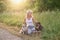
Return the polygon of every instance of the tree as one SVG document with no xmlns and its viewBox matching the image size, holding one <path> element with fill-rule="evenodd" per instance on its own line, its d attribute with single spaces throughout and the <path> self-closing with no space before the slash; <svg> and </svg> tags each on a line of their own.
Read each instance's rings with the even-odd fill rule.
<svg viewBox="0 0 60 40">
<path fill-rule="evenodd" d="M 60 0 L 34 0 L 36 1 L 34 7 L 35 11 L 41 12 L 44 11 L 51 10 L 60 9 Z M 33 4 L 32 3 L 32 5 L 33 5 Z"/>
</svg>

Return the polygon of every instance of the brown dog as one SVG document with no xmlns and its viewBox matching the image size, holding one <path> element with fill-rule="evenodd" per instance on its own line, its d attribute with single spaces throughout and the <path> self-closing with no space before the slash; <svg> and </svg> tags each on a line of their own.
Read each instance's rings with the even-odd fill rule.
<svg viewBox="0 0 60 40">
<path fill-rule="evenodd" d="M 41 22 L 37 22 L 36 24 L 36 28 L 34 28 L 38 31 L 42 31 L 43 28 L 41 24 L 39 23 Z"/>
</svg>

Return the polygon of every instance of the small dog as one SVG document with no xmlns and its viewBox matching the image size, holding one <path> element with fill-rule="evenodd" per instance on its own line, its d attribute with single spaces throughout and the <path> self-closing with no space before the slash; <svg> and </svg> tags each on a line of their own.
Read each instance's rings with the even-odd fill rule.
<svg viewBox="0 0 60 40">
<path fill-rule="evenodd" d="M 27 27 L 23 24 L 21 29 L 19 33 L 25 34 L 26 31 L 27 33 Z"/>
<path fill-rule="evenodd" d="M 43 28 L 41 24 L 39 23 L 41 22 L 37 22 L 36 24 L 36 28 L 34 28 L 38 31 L 42 31 Z"/>
</svg>

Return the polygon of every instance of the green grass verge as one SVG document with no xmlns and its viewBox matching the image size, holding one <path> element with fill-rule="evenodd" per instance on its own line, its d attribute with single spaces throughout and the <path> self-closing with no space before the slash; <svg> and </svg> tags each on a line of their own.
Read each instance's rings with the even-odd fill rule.
<svg viewBox="0 0 60 40">
<path fill-rule="evenodd" d="M 50 11 L 46 12 L 42 12 L 40 16 L 40 21 L 44 28 L 44 30 L 42 32 L 42 36 L 41 36 L 43 40 L 60 40 L 60 12 L 59 11 L 55 11 L 49 12 Z"/>
</svg>

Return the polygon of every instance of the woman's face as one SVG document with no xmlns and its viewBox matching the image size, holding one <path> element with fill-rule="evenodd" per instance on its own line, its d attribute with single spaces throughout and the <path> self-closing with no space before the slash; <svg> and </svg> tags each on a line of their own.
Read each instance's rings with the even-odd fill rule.
<svg viewBox="0 0 60 40">
<path fill-rule="evenodd" d="M 32 15 L 32 12 L 30 12 L 26 15 L 29 17 L 33 16 Z"/>
</svg>

